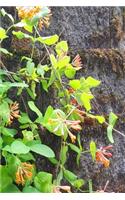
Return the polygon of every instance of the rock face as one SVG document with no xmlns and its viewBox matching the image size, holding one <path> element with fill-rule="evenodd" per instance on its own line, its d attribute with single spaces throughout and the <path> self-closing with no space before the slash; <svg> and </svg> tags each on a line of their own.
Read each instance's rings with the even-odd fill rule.
<svg viewBox="0 0 125 200">
<path fill-rule="evenodd" d="M 116 128 L 125 134 L 125 75 L 124 71 L 125 65 L 125 8 L 121 7 L 52 7 L 52 15 L 53 15 L 51 24 L 48 30 L 43 30 L 41 34 L 44 35 L 59 34 L 60 38 L 68 41 L 70 48 L 70 54 L 75 56 L 78 52 L 82 59 L 83 65 L 83 69 L 78 73 L 78 77 L 84 76 L 86 77 L 89 75 L 101 80 L 102 84 L 97 89 L 93 90 L 95 98 L 93 102 L 93 113 L 108 115 L 111 110 L 118 115 L 119 119 Z M 79 167 L 77 167 L 75 160 L 75 156 L 69 157 L 67 164 L 69 169 L 75 172 L 80 177 L 86 179 L 92 179 L 94 188 L 96 191 L 100 186 L 104 187 L 105 183 L 109 180 L 109 184 L 107 188 L 107 192 L 125 192 L 125 137 L 115 132 L 114 133 L 114 138 L 115 142 L 113 146 L 113 157 L 111 160 L 110 168 L 107 169 L 93 162 L 89 154 L 82 154 Z M 98 147 L 109 145 L 109 142 L 106 135 L 106 129 L 101 126 L 84 126 L 81 135 L 82 144 L 84 149 L 87 149 L 91 140 L 96 141 Z"/>
<path fill-rule="evenodd" d="M 52 10 L 53 15 L 51 24 L 49 28 L 45 33 L 47 35 L 56 33 L 60 35 L 61 39 L 67 40 L 71 49 L 70 50 L 73 55 L 77 52 L 81 55 L 83 63 L 83 70 L 79 71 L 78 77 L 90 75 L 102 81 L 102 83 L 100 87 L 94 91 L 95 99 L 93 103 L 93 112 L 107 115 L 111 110 L 119 116 L 119 120 L 116 127 L 118 130 L 124 133 L 125 127 L 124 119 L 125 113 L 125 75 L 124 71 L 125 63 L 125 8 L 120 7 L 53 7 Z M 75 163 L 75 159 L 70 161 L 69 157 L 69 168 L 78 174 L 82 178 L 92 179 L 95 190 L 100 186 L 104 186 L 109 179 L 109 184 L 106 191 L 113 192 L 125 192 L 125 138 L 114 131 L 114 138 L 115 142 L 113 148 L 113 157 L 111 160 L 110 168 L 106 169 L 92 162 L 90 156 L 86 154 L 82 154 L 80 161 L 80 167 L 78 168 Z M 98 147 L 108 145 L 109 143 L 106 134 L 106 129 L 99 127 L 86 127 L 83 128 L 83 132 L 81 135 L 83 148 L 87 149 L 89 145 L 90 140 L 93 140 L 97 142 Z"/>
</svg>

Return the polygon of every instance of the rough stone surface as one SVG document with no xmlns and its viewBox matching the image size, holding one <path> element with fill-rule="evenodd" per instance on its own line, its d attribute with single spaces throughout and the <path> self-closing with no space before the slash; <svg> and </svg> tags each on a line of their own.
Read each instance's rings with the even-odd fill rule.
<svg viewBox="0 0 125 200">
<path fill-rule="evenodd" d="M 73 57 L 78 51 L 82 58 L 83 65 L 83 69 L 78 73 L 78 77 L 90 75 L 102 81 L 101 86 L 93 91 L 96 98 L 93 102 L 93 112 L 95 113 L 107 115 L 111 110 L 119 116 L 119 120 L 116 127 L 120 131 L 125 132 L 125 83 L 125 75 L 124 71 L 125 65 L 125 8 L 121 7 L 51 7 L 53 16 L 51 24 L 48 30 L 43 30 L 41 34 L 44 35 L 59 34 L 61 39 L 64 39 L 68 41 L 70 48 L 70 52 Z M 111 164 L 110 168 L 106 169 L 96 163 L 93 163 L 90 155 L 84 154 L 81 156 L 79 169 L 75 162 L 75 155 L 73 154 L 69 158 L 67 164 L 70 169 L 77 173 L 79 177 L 87 179 L 92 179 L 94 188 L 96 191 L 101 185 L 103 188 L 107 180 L 109 180 L 109 184 L 106 191 L 113 192 L 125 192 L 125 138 L 117 133 L 114 132 L 114 138 L 115 142 L 113 148 L 113 157 L 111 160 Z M 106 134 L 106 129 L 101 126 L 96 127 L 90 126 L 85 126 L 81 134 L 82 144 L 84 149 L 88 149 L 90 140 L 96 141 L 98 147 L 104 146 L 109 144 Z M 38 167 L 42 169 L 42 162 L 39 158 Z M 56 146 L 54 139 L 52 145 Z M 43 97 L 39 97 L 40 100 Z"/>
<path fill-rule="evenodd" d="M 67 40 L 71 49 L 70 50 L 73 55 L 77 52 L 79 52 L 82 58 L 83 64 L 83 70 L 79 71 L 78 77 L 90 75 L 102 81 L 102 83 L 100 87 L 94 91 L 95 96 L 95 100 L 93 103 L 93 112 L 106 115 L 111 111 L 119 115 L 119 121 L 116 128 L 124 133 L 125 127 L 124 123 L 125 93 L 125 76 L 124 72 L 125 62 L 125 47 L 124 42 L 125 28 L 125 21 L 124 12 L 125 8 L 119 7 L 62 7 L 58 8 L 52 8 L 53 17 L 51 25 L 46 33 L 47 35 L 56 33 L 60 34 L 61 38 Z M 76 166 L 74 155 L 69 160 L 68 166 L 82 178 L 91 179 L 93 180 L 94 190 L 98 189 L 101 185 L 103 188 L 107 180 L 109 180 L 109 184 L 106 191 L 113 192 L 125 192 L 125 138 L 117 133 L 114 132 L 115 143 L 113 149 L 113 157 L 111 160 L 111 165 L 109 169 L 106 169 L 99 165 L 91 161 L 91 157 L 87 154 L 82 154 L 80 161 L 80 168 Z M 83 127 L 83 133 L 81 134 L 83 149 L 87 149 L 91 140 L 96 141 L 98 147 L 104 146 L 109 144 L 106 134 L 106 129 L 100 126 L 101 127 Z"/>
</svg>

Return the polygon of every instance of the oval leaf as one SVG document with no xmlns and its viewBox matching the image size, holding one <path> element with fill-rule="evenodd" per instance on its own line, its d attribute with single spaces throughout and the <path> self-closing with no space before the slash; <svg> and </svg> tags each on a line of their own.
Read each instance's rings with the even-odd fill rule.
<svg viewBox="0 0 125 200">
<path fill-rule="evenodd" d="M 31 149 L 22 142 L 20 141 L 14 141 L 11 145 L 11 152 L 17 154 L 25 154 L 29 152 L 30 150 Z"/>
<path fill-rule="evenodd" d="M 43 156 L 48 157 L 55 157 L 55 155 L 52 149 L 46 145 L 42 144 L 36 144 L 31 146 L 30 147 L 31 151 L 32 151 Z"/>
</svg>

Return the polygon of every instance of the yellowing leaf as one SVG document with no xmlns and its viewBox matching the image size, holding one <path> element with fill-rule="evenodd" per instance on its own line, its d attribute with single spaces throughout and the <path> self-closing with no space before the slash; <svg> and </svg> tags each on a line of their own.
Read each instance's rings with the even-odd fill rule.
<svg viewBox="0 0 125 200">
<path fill-rule="evenodd" d="M 81 96 L 81 100 L 83 104 L 83 105 L 86 109 L 87 111 L 91 110 L 91 107 L 90 100 L 94 98 L 92 94 L 88 94 L 84 92 L 83 92 Z"/>
</svg>

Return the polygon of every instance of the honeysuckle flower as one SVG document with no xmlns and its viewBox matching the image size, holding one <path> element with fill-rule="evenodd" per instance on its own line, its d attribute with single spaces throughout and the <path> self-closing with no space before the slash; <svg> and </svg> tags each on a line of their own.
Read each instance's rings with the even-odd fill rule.
<svg viewBox="0 0 125 200">
<path fill-rule="evenodd" d="M 43 27 L 44 26 L 48 28 L 50 24 L 50 18 L 52 14 L 51 15 L 51 10 L 50 12 L 47 16 L 42 18 L 43 19 L 40 19 L 38 24 L 40 31 Z"/>
<path fill-rule="evenodd" d="M 19 116 L 19 103 L 15 102 L 11 104 L 10 105 L 10 111 L 9 122 L 7 123 L 11 124 L 13 122 L 14 118 L 19 118 L 20 114 Z"/>
<path fill-rule="evenodd" d="M 16 7 L 18 11 L 18 14 L 19 18 L 24 19 L 30 19 L 38 13 L 39 13 L 42 8 L 41 6 L 29 6 L 27 7 L 23 6 L 19 6 L 21 7 Z"/>
<path fill-rule="evenodd" d="M 73 144 L 74 143 L 76 142 L 76 136 L 69 131 L 68 130 L 68 134 Z"/>
<path fill-rule="evenodd" d="M 21 184 L 21 185 L 25 185 L 25 183 L 27 180 L 31 180 L 33 175 L 32 169 L 33 171 L 33 165 L 25 162 L 23 163 L 21 163 L 18 167 L 16 174 L 16 178 L 15 181 L 18 185 Z"/>
<path fill-rule="evenodd" d="M 75 90 L 73 88 L 69 88 L 68 91 L 69 95 L 70 94 L 74 93 Z"/>
<path fill-rule="evenodd" d="M 76 68 L 74 69 L 79 70 L 83 67 L 81 67 L 82 65 L 81 58 L 78 53 L 73 60 L 72 63 L 72 65 Z"/>
<path fill-rule="evenodd" d="M 44 7 L 40 6 L 29 6 L 27 7 L 23 6 L 19 6 L 21 7 L 16 7 L 18 11 L 18 14 L 19 18 L 23 19 L 27 19 L 30 20 L 41 11 L 42 11 L 42 8 Z M 40 18 L 38 24 L 40 30 L 41 28 L 42 30 L 43 26 L 48 27 L 50 23 L 50 20 L 51 12 L 49 8 L 49 13 L 45 16 Z"/>
<path fill-rule="evenodd" d="M 108 168 L 110 164 L 110 160 L 108 158 L 112 157 L 112 153 L 106 151 L 112 149 L 112 145 L 108 145 L 110 146 L 102 147 L 96 151 L 96 161 L 102 163 L 106 169 L 107 168 Z"/>
<path fill-rule="evenodd" d="M 63 193 L 59 190 L 62 190 L 66 192 L 71 193 L 71 187 L 69 186 L 54 186 L 53 191 L 53 193 Z"/>
</svg>

